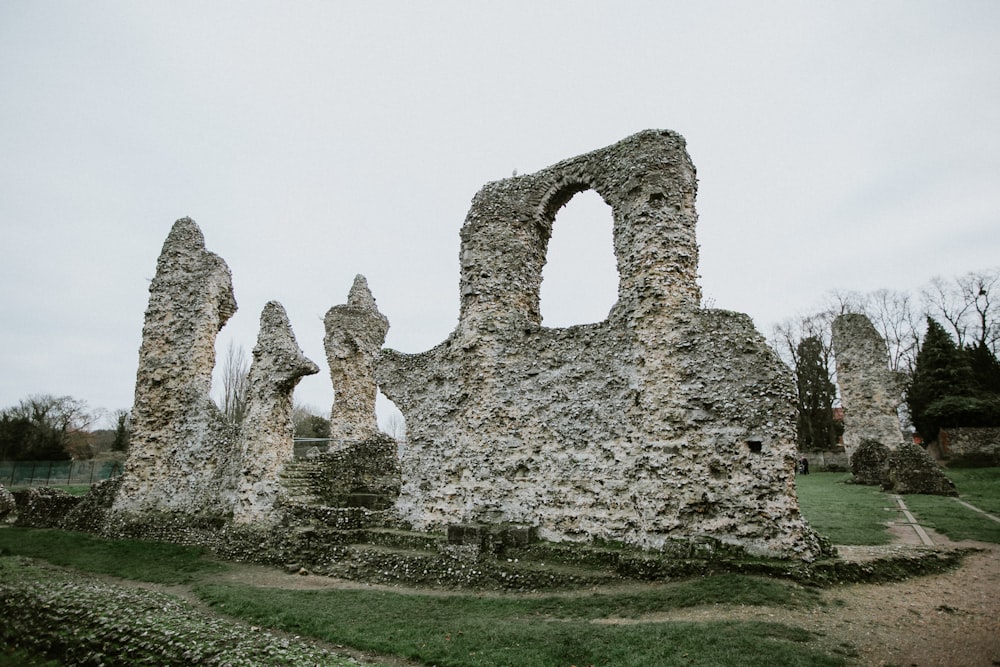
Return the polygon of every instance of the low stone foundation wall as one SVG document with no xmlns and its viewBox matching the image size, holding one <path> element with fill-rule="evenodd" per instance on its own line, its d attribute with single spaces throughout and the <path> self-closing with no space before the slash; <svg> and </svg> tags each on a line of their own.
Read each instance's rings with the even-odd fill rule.
<svg viewBox="0 0 1000 667">
<path fill-rule="evenodd" d="M 995 427 L 977 428 L 950 428 L 941 430 L 937 441 L 928 447 L 928 452 L 951 467 L 983 467 L 1000 466 L 1000 428 Z"/>
<path fill-rule="evenodd" d="M 47 487 L 20 489 L 12 493 L 16 506 L 16 514 L 15 525 L 42 528 L 51 528 L 58 527 L 69 511 L 81 502 L 81 497 L 73 496 L 61 490 Z"/>
<path fill-rule="evenodd" d="M 809 462 L 809 466 L 810 472 L 850 472 L 850 463 L 846 452 L 842 449 L 838 450 L 815 451 L 799 452 L 799 458 L 806 457 Z"/>
</svg>

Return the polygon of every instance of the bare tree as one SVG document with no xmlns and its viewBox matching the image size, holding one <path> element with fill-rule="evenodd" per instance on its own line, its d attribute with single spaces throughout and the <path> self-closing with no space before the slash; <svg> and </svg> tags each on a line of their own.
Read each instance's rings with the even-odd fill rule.
<svg viewBox="0 0 1000 667">
<path fill-rule="evenodd" d="M 885 288 L 866 293 L 851 291 L 834 291 L 829 294 L 827 310 L 831 312 L 830 322 L 838 314 L 865 314 L 886 342 L 891 370 L 908 374 L 912 372 L 914 361 L 920 338 L 920 322 L 922 318 L 914 311 L 910 294 Z"/>
<path fill-rule="evenodd" d="M 243 422 L 249 396 L 249 375 L 250 363 L 244 348 L 230 341 L 223 363 L 222 374 L 222 397 L 220 409 L 228 422 L 235 425 Z"/>
<path fill-rule="evenodd" d="M 950 281 L 936 276 L 921 292 L 928 315 L 946 323 L 954 335 L 959 347 L 980 345 L 996 355 L 1000 336 L 1000 319 L 998 315 L 997 292 L 1000 287 L 1000 267 L 969 272 Z"/>
<path fill-rule="evenodd" d="M 20 401 L 18 405 L 2 411 L 2 427 L 0 435 L 0 450 L 5 458 L 16 459 L 46 459 L 87 458 L 92 454 L 91 447 L 92 435 L 88 430 L 95 416 L 88 411 L 86 402 L 67 396 L 59 397 L 47 394 L 36 394 Z"/>
<path fill-rule="evenodd" d="M 785 363 L 794 369 L 799 365 L 798 351 L 801 341 L 808 338 L 817 338 L 821 344 L 821 354 L 823 362 L 827 367 L 831 378 L 833 378 L 832 355 L 831 324 L 837 313 L 832 309 L 826 309 L 813 314 L 787 320 L 773 327 L 771 334 L 771 344 Z"/>
<path fill-rule="evenodd" d="M 886 341 L 890 367 L 894 371 L 912 374 L 920 339 L 920 318 L 913 308 L 911 295 L 907 293 L 885 289 L 880 289 L 868 294 L 866 314 Z"/>
<path fill-rule="evenodd" d="M 388 435 L 398 442 L 403 442 L 406 438 L 406 426 L 404 417 L 397 411 L 393 411 L 387 415 L 383 421 L 382 430 Z"/>
</svg>

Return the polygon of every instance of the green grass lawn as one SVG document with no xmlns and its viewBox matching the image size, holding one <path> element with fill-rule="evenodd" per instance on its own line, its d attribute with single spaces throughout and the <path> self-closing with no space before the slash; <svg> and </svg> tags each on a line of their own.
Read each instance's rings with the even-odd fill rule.
<svg viewBox="0 0 1000 667">
<path fill-rule="evenodd" d="M 960 504 L 953 498 L 914 494 L 908 494 L 903 497 L 905 503 L 921 524 L 947 536 L 950 540 L 973 540 L 992 543 L 1000 543 L 1000 524 L 983 515 Z M 996 516 L 1000 516 L 1000 467 L 971 469 L 950 469 L 945 472 L 954 482 L 962 500 Z"/>
<path fill-rule="evenodd" d="M 814 529 L 831 539 L 834 544 L 853 545 L 874 545 L 888 543 L 891 537 L 885 524 L 897 515 L 885 509 L 897 507 L 895 502 L 876 487 L 844 483 L 852 476 L 846 473 L 815 473 L 808 475 L 799 475 L 796 480 L 801 511 Z M 918 494 L 904 495 L 905 502 L 921 524 L 947 536 L 953 540 L 973 540 L 1000 544 L 1000 524 L 958 503 L 953 498 Z M 945 472 L 956 485 L 961 499 L 985 511 L 1000 515 L 1000 468 L 981 468 L 977 469 L 950 469 Z"/>
<path fill-rule="evenodd" d="M 226 564 L 204 558 L 205 549 L 166 543 L 131 540 L 107 540 L 82 532 L 11 527 L 5 527 L 0 530 L 0 554 L 13 554 L 42 559 L 55 564 L 93 573 L 110 575 L 141 581 L 169 584 L 190 583 L 199 575 L 226 569 Z"/>
<path fill-rule="evenodd" d="M 851 545 L 876 545 L 888 543 L 891 539 L 886 523 L 896 515 L 885 509 L 896 506 L 894 502 L 876 487 L 845 483 L 852 477 L 847 473 L 834 473 L 818 472 L 807 475 L 797 475 L 796 482 L 801 512 L 816 531 L 830 539 L 834 544 Z"/>
<path fill-rule="evenodd" d="M 558 665 L 615 665 L 638 666 L 696 665 L 840 665 L 845 661 L 811 644 L 815 636 L 804 630 L 779 624 L 758 622 L 594 622 L 599 619 L 633 619 L 644 614 L 725 600 L 733 604 L 816 605 L 816 594 L 788 583 L 728 575 L 659 586 L 631 595 L 599 594 L 564 595 L 538 598 L 507 596 L 453 595 L 447 596 L 349 590 L 297 591 L 211 584 L 195 586 L 200 596 L 221 611 L 269 627 L 442 666 L 513 665 L 531 667 Z"/>
<path fill-rule="evenodd" d="M 961 499 L 979 508 L 996 516 L 1000 516 L 1000 467 L 993 467 L 989 468 L 948 469 L 944 472 L 954 482 L 960 494 Z"/>
<path fill-rule="evenodd" d="M 0 553 L 32 556 L 87 572 L 106 573 L 145 581 L 193 583 L 195 592 L 219 611 L 263 627 L 273 627 L 300 635 L 443 666 L 516 665 L 520 666 L 577 665 L 667 666 L 672 665 L 782 665 L 825 666 L 846 664 L 843 656 L 823 648 L 817 636 L 801 628 L 766 622 L 671 622 L 639 617 L 685 607 L 720 603 L 767 607 L 814 607 L 820 604 L 818 592 L 787 581 L 737 575 L 721 575 L 640 587 L 631 592 L 600 594 L 588 592 L 546 596 L 490 596 L 475 594 L 406 594 L 359 590 L 303 591 L 260 588 L 214 582 L 212 574 L 227 566 L 204 559 L 199 549 L 131 540 L 102 540 L 82 533 L 0 527 Z"/>
</svg>

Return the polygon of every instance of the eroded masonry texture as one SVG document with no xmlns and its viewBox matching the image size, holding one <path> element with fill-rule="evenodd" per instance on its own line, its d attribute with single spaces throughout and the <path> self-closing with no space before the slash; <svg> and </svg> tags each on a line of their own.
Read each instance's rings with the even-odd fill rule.
<svg viewBox="0 0 1000 667">
<path fill-rule="evenodd" d="M 670 131 L 645 131 L 607 148 L 565 161 L 539 172 L 488 184 L 476 195 L 461 232 L 461 314 L 457 329 L 439 346 L 415 356 L 384 350 L 375 366 L 379 385 L 405 415 L 409 439 L 402 461 L 403 485 L 396 507 L 403 519 L 422 531 L 466 522 L 527 524 L 551 540 L 607 539 L 657 549 L 672 541 L 710 536 L 760 555 L 812 558 L 821 552 L 818 539 L 800 516 L 794 487 L 795 437 L 794 389 L 790 374 L 744 314 L 699 308 L 695 203 L 696 175 L 682 137 Z M 548 241 L 557 212 L 578 191 L 596 190 L 613 211 L 614 247 L 620 279 L 618 300 L 605 322 L 562 329 L 544 328 L 539 311 L 539 290 Z"/>
<path fill-rule="evenodd" d="M 304 356 L 296 341 L 284 309 L 278 302 L 267 303 L 261 315 L 258 340 L 253 352 L 253 361 L 249 374 L 249 394 L 245 417 L 240 429 L 239 471 L 236 477 L 236 496 L 232 517 L 236 523 L 266 522 L 277 520 L 275 507 L 285 493 L 279 479 L 285 465 L 294 458 L 294 434 L 292 394 L 301 377 L 319 372 L 317 365 Z"/>
<path fill-rule="evenodd" d="M 834 319 L 832 331 L 838 382 L 844 410 L 844 444 L 856 483 L 880 485 L 884 489 L 904 493 L 955 495 L 954 485 L 923 448 L 905 439 L 901 430 L 897 410 L 902 400 L 901 382 L 889 366 L 886 342 L 864 314 L 843 314 Z"/>
<path fill-rule="evenodd" d="M 896 374 L 890 370 L 886 342 L 864 314 L 842 314 L 833 321 L 832 332 L 838 384 L 844 409 L 844 426 L 843 441 L 848 457 L 865 441 L 871 440 L 882 444 L 891 450 L 897 449 L 904 441 L 897 411 L 902 401 L 901 386 Z"/>
<path fill-rule="evenodd" d="M 236 309 L 229 269 L 221 258 L 206 250 L 202 233 L 191 219 L 178 219 L 165 241 L 151 286 L 139 357 L 133 413 L 133 431 L 128 457 L 113 506 L 115 516 L 138 517 L 167 513 L 191 516 L 230 516 L 237 522 L 262 521 L 271 513 L 280 493 L 277 477 L 283 462 L 292 457 L 291 394 L 301 376 L 319 371 L 298 349 L 281 305 L 269 302 L 262 313 L 260 333 L 250 374 L 250 394 L 243 430 L 227 423 L 210 397 L 216 335 Z"/>
<path fill-rule="evenodd" d="M 347 304 L 332 307 L 324 317 L 325 331 L 324 344 L 335 394 L 331 415 L 331 440 L 340 445 L 367 440 L 378 435 L 375 407 L 377 388 L 375 378 L 375 360 L 384 342 L 389 326 L 388 320 L 378 310 L 365 278 L 358 274 L 350 291 Z"/>
</svg>

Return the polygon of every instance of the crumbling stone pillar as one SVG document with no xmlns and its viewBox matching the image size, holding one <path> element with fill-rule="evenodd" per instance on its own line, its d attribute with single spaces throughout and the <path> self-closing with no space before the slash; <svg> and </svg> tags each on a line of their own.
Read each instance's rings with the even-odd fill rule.
<svg viewBox="0 0 1000 667">
<path fill-rule="evenodd" d="M 319 372 L 318 366 L 304 356 L 294 337 L 284 309 L 277 301 L 267 303 L 261 315 L 257 344 L 253 351 L 253 361 L 249 374 L 249 395 L 245 419 L 241 427 L 240 473 L 237 485 L 233 519 L 237 523 L 263 523 L 276 519 L 274 508 L 283 492 L 279 477 L 284 464 L 294 458 L 294 433 L 292 395 L 295 387 L 303 376 Z"/>
<path fill-rule="evenodd" d="M 237 309 L 229 268 L 219 256 L 206 250 L 202 233 L 193 220 L 184 217 L 173 225 L 160 254 L 145 316 L 132 415 L 133 429 L 127 461 L 113 509 L 118 512 L 138 513 L 145 511 L 196 511 L 217 505 L 219 489 L 216 476 L 232 462 L 234 435 L 210 398 L 211 378 L 215 360 L 215 342 L 217 333 Z"/>
<path fill-rule="evenodd" d="M 864 441 L 872 440 L 882 444 L 891 450 L 898 448 L 904 441 L 899 422 L 897 410 L 902 400 L 899 380 L 889 367 L 886 342 L 864 314 L 845 314 L 837 317 L 831 325 L 838 384 L 844 409 L 844 447 L 849 458 Z"/>
<path fill-rule="evenodd" d="M 844 447 L 850 459 L 855 482 L 863 484 L 878 484 L 884 489 L 904 493 L 919 493 L 943 495 L 956 495 L 953 484 L 923 448 L 904 440 L 896 410 L 902 401 L 900 381 L 889 367 L 886 342 L 864 314 L 844 314 L 834 319 L 832 331 L 838 383 L 844 408 Z"/>
<path fill-rule="evenodd" d="M 333 446 L 344 446 L 350 443 L 368 440 L 378 434 L 375 406 L 377 387 L 375 376 L 375 359 L 385 340 L 389 325 L 387 318 L 379 312 L 364 276 L 358 274 L 349 293 L 347 304 L 334 306 L 327 313 L 324 320 L 326 333 L 324 343 L 335 394 L 331 415 L 331 438 Z"/>
<path fill-rule="evenodd" d="M 187 217 L 175 223 L 164 244 L 152 283 L 140 350 L 130 448 L 111 515 L 126 521 L 154 521 L 156 517 L 172 516 L 168 523 L 196 518 L 243 523 L 275 520 L 274 510 L 281 493 L 278 476 L 284 463 L 293 457 L 292 393 L 301 376 L 318 372 L 318 367 L 301 354 L 281 304 L 270 302 L 264 308 L 249 379 L 250 394 L 242 426 L 228 425 L 210 397 L 216 335 L 236 309 L 229 269 L 221 258 L 205 249 L 202 231 Z"/>
<path fill-rule="evenodd" d="M 475 196 L 461 233 L 461 314 L 457 328 L 442 344 L 416 356 L 383 350 L 376 366 L 379 387 L 405 414 L 409 442 L 402 459 L 403 485 L 396 509 L 417 530 L 469 523 L 507 523 L 537 527 L 540 538 L 556 540 L 608 539 L 648 548 L 665 548 L 673 541 L 712 537 L 755 554 L 812 559 L 822 551 L 819 540 L 799 515 L 794 486 L 795 449 L 794 392 L 791 375 L 744 314 L 700 309 L 695 228 L 696 173 L 679 134 L 649 129 L 613 145 L 526 175 L 488 184 Z M 612 208 L 620 297 L 605 322 L 562 329 L 542 327 L 538 301 L 542 270 L 556 212 L 578 191 L 595 189 Z"/>
</svg>

